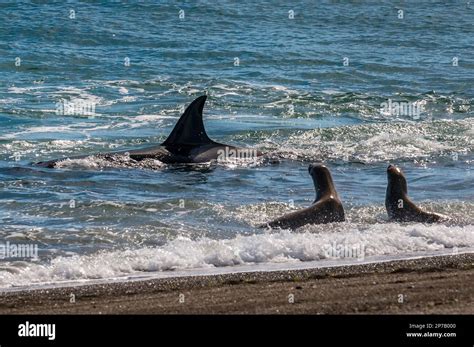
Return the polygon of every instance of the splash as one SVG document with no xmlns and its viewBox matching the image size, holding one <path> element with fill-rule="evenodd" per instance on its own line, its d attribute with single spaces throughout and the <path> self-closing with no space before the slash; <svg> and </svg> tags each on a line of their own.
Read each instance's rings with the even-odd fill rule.
<svg viewBox="0 0 474 347">
<path fill-rule="evenodd" d="M 348 223 L 344 225 L 327 225 L 325 233 L 317 233 L 309 231 L 294 233 L 284 230 L 272 233 L 257 234 L 246 236 L 239 235 L 231 239 L 217 240 L 204 237 L 196 240 L 180 236 L 168 242 L 164 246 L 110 251 L 101 251 L 91 255 L 59 256 L 45 264 L 18 262 L 7 263 L 0 270 L 0 286 L 4 287 L 68 281 L 115 278 L 137 274 L 192 269 L 204 269 L 247 265 L 284 264 L 324 260 L 338 258 L 349 253 L 335 253 L 334 249 L 344 248 L 364 250 L 357 254 L 356 262 L 366 257 L 410 254 L 449 250 L 455 253 L 465 248 L 474 246 L 474 226 L 458 227 L 449 227 L 442 225 L 427 226 L 422 224 L 402 225 L 390 223 L 365 226 Z"/>
</svg>

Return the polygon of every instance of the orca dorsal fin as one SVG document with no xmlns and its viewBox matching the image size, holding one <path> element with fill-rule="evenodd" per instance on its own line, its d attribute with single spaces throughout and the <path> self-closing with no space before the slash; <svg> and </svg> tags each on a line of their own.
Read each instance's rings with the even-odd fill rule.
<svg viewBox="0 0 474 347">
<path fill-rule="evenodd" d="M 169 136 L 162 144 L 162 146 L 193 145 L 200 145 L 214 143 L 208 136 L 205 130 L 202 117 L 204 117 L 202 113 L 207 96 L 203 95 L 194 100 L 186 109 L 180 118 Z"/>
</svg>

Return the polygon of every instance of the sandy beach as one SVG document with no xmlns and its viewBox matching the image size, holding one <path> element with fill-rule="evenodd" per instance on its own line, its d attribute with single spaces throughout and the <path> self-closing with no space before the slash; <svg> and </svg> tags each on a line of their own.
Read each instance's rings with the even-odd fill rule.
<svg viewBox="0 0 474 347">
<path fill-rule="evenodd" d="M 205 276 L 182 277 L 68 287 L 2 292 L 0 302 L 0 314 L 382 314 L 474 314 L 474 254 L 459 254 L 379 263 L 316 269 L 245 273 Z"/>
</svg>

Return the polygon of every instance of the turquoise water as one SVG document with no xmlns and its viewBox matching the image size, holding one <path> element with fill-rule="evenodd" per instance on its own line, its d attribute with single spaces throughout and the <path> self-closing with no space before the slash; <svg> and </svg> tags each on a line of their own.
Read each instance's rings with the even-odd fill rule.
<svg viewBox="0 0 474 347">
<path fill-rule="evenodd" d="M 324 244 L 364 244 L 367 257 L 411 254 L 474 247 L 474 176 L 472 172 L 474 137 L 474 5 L 466 2 L 303 2 L 292 5 L 281 2 L 200 2 L 170 4 L 0 4 L 0 243 L 33 243 L 39 246 L 39 258 L 0 259 L 0 286 L 7 286 L 67 280 L 119 277 L 148 272 L 259 264 L 326 260 Z M 209 136 L 216 141 L 266 151 L 273 160 L 252 164 L 203 165 L 197 168 L 172 167 L 155 162 L 139 165 L 105 163 L 93 158 L 69 162 L 56 170 L 33 167 L 32 162 L 77 155 L 157 145 L 167 137 L 185 106 L 201 94 L 209 94 L 203 117 Z M 314 201 L 314 189 L 306 167 L 313 161 L 327 162 L 345 207 L 348 222 L 325 226 L 306 226 L 295 232 L 259 230 L 254 226 Z M 386 185 L 385 169 L 389 162 L 402 166 L 407 176 L 411 198 L 423 207 L 450 215 L 453 221 L 441 225 L 401 224 L 388 223 L 383 205 Z M 94 115 L 56 113 L 59 102 L 82 102 L 95 107 Z M 388 101 L 422 105 L 418 114 L 386 112 L 380 109 Z"/>
</svg>

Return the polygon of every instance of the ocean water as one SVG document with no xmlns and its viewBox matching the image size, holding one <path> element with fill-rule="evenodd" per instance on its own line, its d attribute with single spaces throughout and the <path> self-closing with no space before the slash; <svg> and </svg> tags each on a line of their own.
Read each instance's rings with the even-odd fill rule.
<svg viewBox="0 0 474 347">
<path fill-rule="evenodd" d="M 55 4 L 28 3 L 0 5 L 0 245 L 38 245 L 38 257 L 1 257 L 0 262 L 0 287 L 127 277 L 222 268 L 267 268 L 343 262 L 374 258 L 383 259 L 443 252 L 460 252 L 474 248 L 474 177 L 472 173 L 474 140 L 474 4 L 464 1 L 445 3 L 441 1 L 300 1 L 291 5 L 285 2 L 184 1 L 180 5 L 163 3 Z M 64 162 L 59 169 L 33 167 L 32 162 L 76 155 L 144 147 L 160 143 L 167 137 L 185 106 L 202 93 L 209 96 L 203 116 L 209 136 L 217 141 L 266 151 L 271 159 L 252 163 L 210 163 L 194 167 L 168 166 L 156 161 L 109 163 L 92 158 Z M 256 225 L 312 203 L 315 191 L 307 169 L 309 162 L 324 161 L 330 169 L 347 214 L 346 223 L 302 227 L 296 231 L 256 229 Z M 424 208 L 452 216 L 451 221 L 443 224 L 389 223 L 384 208 L 387 163 L 398 164 L 406 173 L 411 198 Z M 94 114 L 61 114 L 56 111 L 61 103 L 88 104 L 96 108 Z M 388 112 L 382 105 L 390 101 L 416 105 L 418 111 Z M 340 246 L 358 251 L 343 255 L 327 252 Z"/>
</svg>

